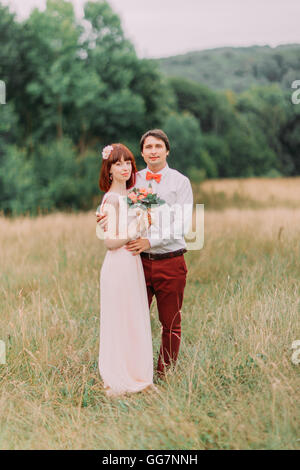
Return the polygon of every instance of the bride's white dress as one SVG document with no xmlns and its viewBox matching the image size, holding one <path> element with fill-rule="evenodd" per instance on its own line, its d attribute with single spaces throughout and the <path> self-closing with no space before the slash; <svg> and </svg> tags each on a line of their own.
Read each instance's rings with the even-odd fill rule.
<svg viewBox="0 0 300 470">
<path fill-rule="evenodd" d="M 137 392 L 153 384 L 153 356 L 150 318 L 144 273 L 140 255 L 135 256 L 124 247 L 113 250 L 107 250 L 100 274 L 100 336 L 99 359 L 99 370 L 108 394 L 115 395 L 131 392 Z M 112 192 L 107 192 L 102 200 L 100 212 L 103 210 L 103 206 Z"/>
</svg>

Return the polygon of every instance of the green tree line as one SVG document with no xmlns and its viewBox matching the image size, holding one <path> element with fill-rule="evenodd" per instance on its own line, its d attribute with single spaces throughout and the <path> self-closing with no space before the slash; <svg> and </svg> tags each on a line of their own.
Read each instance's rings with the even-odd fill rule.
<svg viewBox="0 0 300 470">
<path fill-rule="evenodd" d="M 80 22 L 75 16 L 72 3 L 64 0 L 48 0 L 46 11 L 33 10 L 28 19 L 18 22 L 8 8 L 0 4 L 0 79 L 6 83 L 6 104 L 0 105 L 0 210 L 5 214 L 35 213 L 68 208 L 85 210 L 95 206 L 99 200 L 98 177 L 101 164 L 101 147 L 113 142 L 122 142 L 130 148 L 137 158 L 138 168 L 143 166 L 138 144 L 141 134 L 150 128 L 162 127 L 168 135 L 171 143 L 170 165 L 197 181 L 207 178 L 228 177 L 297 175 L 300 170 L 299 157 L 300 144 L 299 123 L 300 106 L 291 104 L 290 95 L 278 85 L 251 88 L 241 93 L 215 90 L 185 78 L 168 78 L 162 74 L 156 61 L 138 58 L 132 44 L 124 35 L 119 18 L 106 1 L 87 2 L 84 7 L 84 17 Z"/>
<path fill-rule="evenodd" d="M 213 49 L 200 51 L 196 51 L 157 60 L 161 69 L 166 75 L 187 78 L 194 81 L 205 84 L 211 88 L 221 90 L 230 89 L 236 92 L 240 92 L 245 91 L 252 86 L 264 86 L 276 83 L 286 90 L 290 90 L 292 82 L 300 77 L 300 44 L 287 44 L 275 47 L 265 46 L 235 47 L 224 47 Z"/>
</svg>

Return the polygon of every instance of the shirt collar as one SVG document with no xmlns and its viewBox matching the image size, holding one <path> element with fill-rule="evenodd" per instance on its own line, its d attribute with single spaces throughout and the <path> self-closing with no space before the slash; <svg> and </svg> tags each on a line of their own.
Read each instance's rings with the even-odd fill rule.
<svg viewBox="0 0 300 470">
<path fill-rule="evenodd" d="M 165 166 L 162 170 L 161 170 L 158 172 L 157 173 L 158 174 L 161 174 L 162 176 L 166 176 L 165 175 L 168 171 L 169 167 L 167 162 Z M 147 165 L 146 171 L 149 171 L 150 173 L 156 174 L 156 173 L 154 173 L 148 168 L 148 167 Z"/>
</svg>

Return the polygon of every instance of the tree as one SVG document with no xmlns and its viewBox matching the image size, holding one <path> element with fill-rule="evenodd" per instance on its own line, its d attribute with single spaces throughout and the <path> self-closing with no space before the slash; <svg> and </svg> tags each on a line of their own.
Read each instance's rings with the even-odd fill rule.
<svg viewBox="0 0 300 470">
<path fill-rule="evenodd" d="M 190 114 L 178 114 L 174 113 L 168 117 L 163 127 L 169 137 L 171 145 L 170 157 L 172 162 L 172 166 L 181 172 L 189 176 L 196 174 L 195 169 L 202 170 L 202 176 L 213 177 L 217 176 L 217 170 L 215 165 L 208 153 L 204 151 L 200 127 L 197 119 Z"/>
<path fill-rule="evenodd" d="M 103 85 L 100 96 L 93 106 L 97 111 L 90 127 L 91 134 L 97 135 L 102 142 L 119 141 L 120 134 L 126 140 L 135 140 L 137 135 L 141 135 L 147 128 L 159 126 L 163 121 L 172 104 L 172 96 L 167 85 L 161 76 L 155 63 L 147 60 L 139 60 L 131 43 L 124 37 L 119 18 L 112 10 L 107 2 L 88 2 L 85 6 L 85 20 L 89 22 L 88 33 L 82 47 L 86 52 L 86 70 L 95 70 Z"/>
<path fill-rule="evenodd" d="M 287 96 L 287 100 L 288 114 L 287 118 L 284 123 L 281 127 L 280 136 L 280 140 L 282 147 L 282 152 L 280 156 L 280 164 L 279 168 L 282 173 L 286 175 L 300 175 L 300 131 L 299 133 L 300 125 L 300 105 L 294 105 L 289 101 L 290 97 Z"/>
<path fill-rule="evenodd" d="M 281 162 L 284 160 L 286 153 L 281 140 L 282 131 L 288 119 L 290 103 L 288 98 L 278 85 L 274 85 L 270 87 L 253 87 L 239 96 L 236 105 L 236 109 L 243 117 L 244 122 L 248 129 L 246 132 L 250 135 L 257 148 L 257 153 L 261 155 L 260 159 L 261 165 L 256 161 L 257 166 L 254 174 L 263 174 L 268 170 L 273 168 L 285 173 Z"/>
<path fill-rule="evenodd" d="M 25 151 L 18 148 L 14 145 L 7 145 L 5 151 L 5 153 L 1 160 L 0 169 L 0 209 L 3 210 L 6 215 L 13 215 L 25 213 L 26 211 L 30 211 L 36 206 L 35 201 L 36 193 L 34 189 L 34 181 L 31 161 L 26 160 Z"/>
<path fill-rule="evenodd" d="M 77 54 L 79 38 L 83 29 L 75 23 L 75 18 L 72 4 L 63 0 L 47 0 L 47 9 L 43 12 L 35 9 L 24 25 L 27 31 L 26 40 L 26 45 L 23 49 L 25 62 L 30 78 L 25 91 L 28 110 L 25 116 L 30 137 L 39 141 L 56 137 L 61 138 L 68 129 L 68 122 L 65 118 L 67 113 L 65 111 L 71 107 L 80 93 L 79 89 L 82 85 L 82 79 L 84 72 Z M 83 83 L 87 85 L 87 80 Z"/>
</svg>

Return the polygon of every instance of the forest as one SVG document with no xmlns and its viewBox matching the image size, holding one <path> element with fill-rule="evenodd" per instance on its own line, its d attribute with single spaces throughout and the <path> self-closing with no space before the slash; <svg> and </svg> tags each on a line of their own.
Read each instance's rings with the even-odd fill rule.
<svg viewBox="0 0 300 470">
<path fill-rule="evenodd" d="M 291 84 L 295 78 L 295 76 L 300 77 L 300 44 L 288 44 L 275 47 L 266 46 L 236 47 L 225 47 L 207 50 L 191 52 L 158 60 L 161 70 L 171 76 L 181 76 L 205 84 L 211 88 L 218 89 L 230 89 L 236 92 L 241 92 L 246 90 L 252 86 L 263 86 L 277 83 L 284 89 L 290 90 Z"/>
<path fill-rule="evenodd" d="M 5 84 L 6 102 L 0 106 L 0 211 L 5 215 L 46 213 L 53 210 L 90 210 L 99 198 L 98 177 L 101 164 L 101 153 L 103 146 L 115 142 L 122 142 L 130 148 L 136 157 L 138 168 L 142 168 L 144 163 L 139 150 L 139 139 L 147 129 L 160 127 L 167 133 L 171 144 L 169 164 L 197 183 L 210 178 L 295 176 L 300 174 L 300 106 L 292 103 L 292 82 L 300 78 L 299 62 L 300 46 L 295 45 L 278 48 L 251 48 L 247 51 L 225 49 L 201 52 L 201 66 L 191 74 L 187 63 L 181 63 L 181 72 L 174 65 L 180 59 L 170 58 L 168 72 L 166 62 L 139 58 L 132 43 L 125 37 L 120 18 L 106 1 L 85 2 L 83 19 L 79 21 L 75 16 L 72 3 L 64 0 L 48 0 L 45 12 L 34 9 L 26 20 L 19 22 L 9 8 L 0 4 L 0 81 Z M 188 54 L 185 61 L 192 60 Z"/>
</svg>

